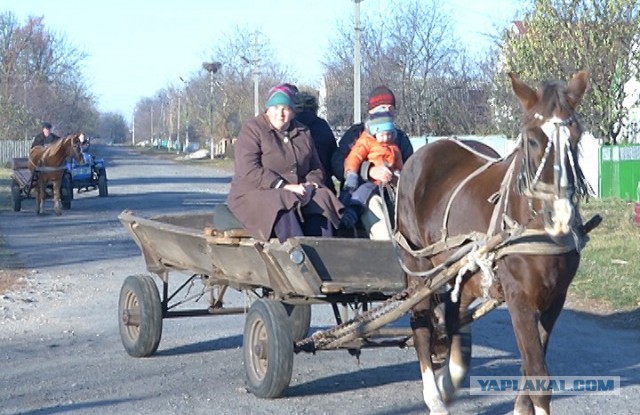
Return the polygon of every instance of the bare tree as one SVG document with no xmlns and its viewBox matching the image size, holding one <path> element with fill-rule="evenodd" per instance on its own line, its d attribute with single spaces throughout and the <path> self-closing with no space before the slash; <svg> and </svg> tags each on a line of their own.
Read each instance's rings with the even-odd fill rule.
<svg viewBox="0 0 640 415">
<path fill-rule="evenodd" d="M 168 120 L 161 131 L 157 127 L 161 125 L 156 121 L 155 135 L 176 137 L 177 131 L 178 108 L 176 104 L 180 100 L 180 117 L 186 124 L 181 128 L 187 129 L 191 142 L 199 141 L 201 145 L 212 136 L 216 139 L 236 137 L 243 122 L 254 116 L 254 69 L 260 73 L 259 103 L 262 105 L 269 89 L 278 83 L 285 82 L 294 83 L 296 79 L 291 79 L 289 72 L 277 63 L 274 53 L 267 38 L 246 28 L 236 28 L 232 34 L 223 37 L 227 40 L 217 44 L 211 52 L 209 63 L 217 62 L 221 64 L 213 76 L 204 68 L 194 68 L 193 74 L 187 79 L 182 79 L 182 85 L 176 87 L 175 83 L 160 91 L 154 99 L 142 98 L 135 109 L 136 131 L 149 131 L 152 108 L 171 111 L 171 115 L 164 118 Z M 214 112 L 211 116 L 210 109 Z"/>
<path fill-rule="evenodd" d="M 48 120 L 54 123 L 58 132 L 63 133 L 94 128 L 97 116 L 93 97 L 86 87 L 81 69 L 85 55 L 67 42 L 63 36 L 54 34 L 47 30 L 42 17 L 29 17 L 24 25 L 20 24 L 11 12 L 0 13 L 0 123 L 3 127 L 2 138 L 18 138 L 38 130 L 39 121 Z"/>
<path fill-rule="evenodd" d="M 466 133 L 487 130 L 489 115 L 486 104 L 486 85 L 482 82 L 477 70 L 471 70 L 465 51 L 460 48 L 441 0 L 416 1 L 394 1 L 377 16 L 368 16 L 363 20 L 362 37 L 363 71 L 362 92 L 364 107 L 368 91 L 381 83 L 395 91 L 398 111 L 397 123 L 411 135 Z M 353 104 L 352 90 L 353 80 L 353 34 L 348 23 L 342 23 L 338 28 L 338 35 L 331 45 L 325 64 L 325 75 L 327 87 L 328 120 L 336 125 L 343 125 L 352 118 L 346 116 Z"/>
</svg>

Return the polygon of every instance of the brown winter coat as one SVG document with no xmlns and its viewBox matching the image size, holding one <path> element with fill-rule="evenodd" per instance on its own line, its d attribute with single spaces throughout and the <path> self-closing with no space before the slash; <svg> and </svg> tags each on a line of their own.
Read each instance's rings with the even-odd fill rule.
<svg viewBox="0 0 640 415">
<path fill-rule="evenodd" d="M 235 171 L 227 201 L 230 210 L 246 228 L 254 238 L 265 241 L 271 237 L 273 228 L 278 212 L 298 208 L 305 214 L 323 214 L 336 228 L 340 221 L 339 213 L 344 208 L 336 196 L 323 185 L 324 173 L 308 128 L 297 121 L 292 121 L 287 132 L 290 137 L 272 127 L 266 115 L 260 114 L 243 125 L 235 145 Z M 286 183 L 295 184 L 310 182 L 320 186 L 315 190 L 312 200 L 302 209 L 300 205 L 302 197 L 290 191 L 276 187 L 282 180 Z"/>
</svg>

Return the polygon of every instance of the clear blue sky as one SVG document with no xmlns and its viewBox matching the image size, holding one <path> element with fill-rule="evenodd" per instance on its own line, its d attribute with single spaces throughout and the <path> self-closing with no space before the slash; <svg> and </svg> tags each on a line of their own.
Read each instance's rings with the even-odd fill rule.
<svg viewBox="0 0 640 415">
<path fill-rule="evenodd" d="M 282 64 L 292 67 L 303 83 L 318 84 L 322 71 L 321 63 L 329 41 L 336 31 L 337 23 L 346 16 L 353 16 L 354 4 L 352 0 L 112 0 L 105 1 L 83 0 L 0 0 L 0 12 L 12 11 L 23 24 L 27 16 L 44 16 L 45 26 L 54 33 L 63 35 L 74 46 L 88 54 L 84 73 L 91 89 L 98 99 L 98 106 L 101 111 L 119 112 L 127 118 L 140 98 L 152 96 L 159 90 L 200 69 L 202 62 L 210 60 L 212 51 L 216 43 L 239 27 L 247 26 L 261 31 L 275 49 Z M 487 45 L 486 33 L 495 32 L 495 27 L 505 27 L 520 10 L 524 0 L 452 0 L 443 2 L 450 10 L 458 34 L 467 47 L 475 51 Z M 362 15 L 378 10 L 386 4 L 385 0 L 365 0 L 360 3 Z"/>
</svg>

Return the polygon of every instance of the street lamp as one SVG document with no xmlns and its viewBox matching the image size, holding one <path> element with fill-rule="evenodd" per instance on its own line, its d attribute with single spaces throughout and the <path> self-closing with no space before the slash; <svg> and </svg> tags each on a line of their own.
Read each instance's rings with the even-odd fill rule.
<svg viewBox="0 0 640 415">
<path fill-rule="evenodd" d="M 259 60 L 257 59 L 250 60 L 244 56 L 241 56 L 241 59 L 248 64 L 252 65 L 252 70 L 254 86 L 254 115 L 256 116 L 260 113 L 259 98 L 259 79 L 260 73 L 258 67 Z"/>
<path fill-rule="evenodd" d="M 210 159 L 213 160 L 214 158 L 214 138 L 213 129 L 214 131 L 213 122 L 213 76 L 220 68 L 222 64 L 216 61 L 217 62 L 205 62 L 201 65 L 205 70 L 209 72 L 210 95 L 209 104 L 209 108 L 210 128 L 211 134 L 210 141 L 211 139 L 210 148 Z"/>
<path fill-rule="evenodd" d="M 360 62 L 361 58 L 360 53 L 360 37 L 361 33 L 360 22 L 360 3 L 364 0 L 353 0 L 355 5 L 355 31 L 354 54 L 354 123 L 361 123 L 361 107 Z"/>
</svg>

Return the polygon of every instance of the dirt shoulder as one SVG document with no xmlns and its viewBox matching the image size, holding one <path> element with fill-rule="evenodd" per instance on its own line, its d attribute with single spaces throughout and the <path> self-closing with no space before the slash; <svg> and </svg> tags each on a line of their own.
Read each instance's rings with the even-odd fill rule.
<svg viewBox="0 0 640 415">
<path fill-rule="evenodd" d="M 617 309 L 612 306 L 607 301 L 585 298 L 571 292 L 570 291 L 565 304 L 565 308 L 569 308 L 581 313 L 587 318 L 597 320 L 605 324 L 614 326 L 623 329 L 640 329 L 640 307 L 632 309 Z"/>
<path fill-rule="evenodd" d="M 27 271 L 23 269 L 22 265 L 17 259 L 14 252 L 9 249 L 1 235 L 0 236 L 0 295 L 12 290 L 20 288 L 24 283 L 24 278 L 27 274 Z"/>
</svg>

